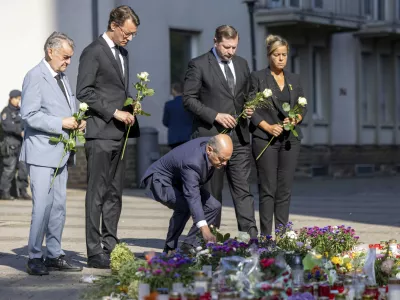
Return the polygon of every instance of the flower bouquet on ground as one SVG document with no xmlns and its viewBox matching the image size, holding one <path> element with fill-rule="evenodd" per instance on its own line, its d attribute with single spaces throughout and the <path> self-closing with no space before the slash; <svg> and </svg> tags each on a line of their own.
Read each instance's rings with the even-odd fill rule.
<svg viewBox="0 0 400 300">
<path fill-rule="evenodd" d="M 84 135 L 84 132 L 78 129 L 70 130 L 69 137 L 67 140 L 62 134 L 58 137 L 50 137 L 50 143 L 57 145 L 60 142 L 64 144 L 64 150 L 58 166 L 55 172 L 51 183 L 51 187 L 52 187 L 62 161 L 67 153 L 72 151 L 76 152 L 76 139 L 83 144 L 86 142 Z M 79 124 L 83 120 L 89 118 L 85 114 L 89 107 L 86 103 L 81 103 L 79 106 L 79 111 L 73 114 L 73 116 L 78 123 Z"/>
<path fill-rule="evenodd" d="M 197 251 L 195 261 L 196 259 L 196 268 L 200 269 L 204 266 L 211 266 L 214 271 L 218 266 L 222 258 L 233 256 L 248 257 L 250 256 L 249 248 L 251 244 L 245 241 L 250 241 L 250 236 L 246 233 L 240 231 L 237 238 L 231 239 L 229 233 L 223 234 L 215 227 L 211 226 L 210 229 L 217 239 L 217 243 L 205 243 L 200 234 L 198 237 L 201 241 L 201 245 L 195 250 Z"/>
<path fill-rule="evenodd" d="M 290 267 L 286 263 L 282 255 L 280 255 L 275 258 L 269 258 L 260 260 L 261 280 L 255 285 L 254 294 L 256 298 L 261 298 L 265 297 L 268 299 L 287 299 L 287 297 L 292 295 L 292 282 L 291 278 Z"/>
<path fill-rule="evenodd" d="M 400 255 L 397 253 L 393 253 L 386 243 L 378 250 L 380 250 L 376 255 L 374 263 L 370 265 L 374 265 L 374 269 L 376 282 L 379 286 L 387 285 L 389 278 L 394 277 L 400 280 Z M 364 269 L 364 273 L 365 271 L 368 276 L 368 270 Z M 368 257 L 367 260 L 374 260 L 370 257 Z M 371 252 L 372 248 L 371 247 L 369 254 L 373 254 Z M 376 253 L 376 249 L 373 249 L 374 253 Z"/>
<path fill-rule="evenodd" d="M 279 224 L 277 229 L 275 230 L 276 238 L 276 243 L 277 247 L 289 255 L 292 254 L 300 254 L 304 258 L 307 253 L 311 250 L 311 247 L 309 239 L 300 239 L 298 234 L 293 228 L 293 223 L 289 222 L 286 226 Z"/>
<path fill-rule="evenodd" d="M 97 279 L 95 279 L 93 287 L 88 289 L 83 295 L 83 299 L 102 299 L 103 296 L 109 295 L 113 295 L 119 299 L 138 299 L 138 290 L 140 275 L 138 272 L 139 269 L 146 266 L 147 262 L 142 259 L 137 259 L 124 242 L 115 247 L 110 256 L 110 266 L 112 272 L 110 276 L 102 276 Z"/>
<path fill-rule="evenodd" d="M 266 107 L 272 108 L 273 106 L 272 102 L 267 99 L 272 96 L 272 91 L 269 89 L 265 89 L 264 91 L 256 93 L 255 97 L 252 100 L 245 102 L 244 107 L 242 111 L 236 119 L 236 125 L 240 119 L 241 118 L 246 118 L 246 109 L 247 109 L 268 108 Z M 225 134 L 230 130 L 233 130 L 229 128 L 226 128 L 228 129 L 225 129 L 220 133 Z"/>
<path fill-rule="evenodd" d="M 173 284 L 179 282 L 186 286 L 194 281 L 194 275 L 192 267 L 194 262 L 193 259 L 187 257 L 178 252 L 173 255 L 168 256 L 164 254 L 158 255 L 148 259 L 147 265 L 138 269 L 137 274 L 140 282 L 149 284 L 151 291 L 155 291 L 159 288 L 166 288 L 171 289 Z"/>
<path fill-rule="evenodd" d="M 150 116 L 150 114 L 145 112 L 142 110 L 141 101 L 147 96 L 153 96 L 155 92 L 154 93 L 154 89 L 147 88 L 147 84 L 150 80 L 148 79 L 149 75 L 147 72 L 142 72 L 139 74 L 137 74 L 138 82 L 134 84 L 134 86 L 137 92 L 135 99 L 127 98 L 124 104 L 124 106 L 132 105 L 133 109 L 133 115 L 135 116 L 137 115 Z M 121 160 L 123 159 L 131 126 L 129 124 L 127 133 L 125 139 L 124 146 L 122 151 Z"/>
<path fill-rule="evenodd" d="M 260 255 L 260 259 L 267 258 L 274 258 L 278 253 L 279 255 L 279 249 L 277 246 L 275 241 L 273 240 L 271 235 L 260 235 L 257 242 L 258 248 L 258 254 Z"/>
<path fill-rule="evenodd" d="M 355 235 L 355 230 L 350 227 L 342 226 L 328 226 L 320 228 L 316 226 L 312 227 L 305 227 L 300 230 L 298 238 L 302 241 L 309 241 L 311 248 L 320 254 L 327 258 L 330 258 L 352 250 L 358 243 L 359 237 Z"/>
</svg>

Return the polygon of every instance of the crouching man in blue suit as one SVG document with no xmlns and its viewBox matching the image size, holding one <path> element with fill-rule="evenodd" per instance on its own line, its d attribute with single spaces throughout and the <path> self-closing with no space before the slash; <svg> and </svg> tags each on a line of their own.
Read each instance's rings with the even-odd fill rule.
<svg viewBox="0 0 400 300">
<path fill-rule="evenodd" d="M 61 245 L 62 234 L 65 222 L 66 208 L 66 190 L 68 174 L 68 163 L 75 161 L 68 151 L 60 163 L 64 151 L 64 143 L 59 143 L 55 145 L 50 143 L 49 138 L 62 135 L 68 140 L 70 131 L 77 128 L 83 130 L 87 124 L 83 120 L 79 125 L 72 115 L 77 111 L 74 97 L 67 77 L 64 72 L 70 63 L 74 47 L 73 41 L 63 33 L 55 32 L 49 36 L 44 46 L 45 58 L 36 66 L 28 72 L 24 79 L 22 92 L 21 113 L 22 118 L 25 123 L 24 139 L 20 155 L 20 160 L 26 162 L 31 180 L 30 183 L 33 201 L 32 216 L 28 245 L 29 258 L 27 266 L 27 270 L 30 275 L 48 275 L 50 270 L 65 271 L 82 271 L 81 267 L 66 260 Z M 46 259 L 44 260 L 42 249 L 43 238 L 46 237 Z M 51 181 L 59 163 L 60 167 L 57 173 L 52 188 Z"/>
<path fill-rule="evenodd" d="M 175 148 L 150 166 L 141 180 L 141 186 L 146 188 L 146 195 L 161 203 L 174 211 L 170 221 L 164 251 L 167 253 L 177 248 L 178 240 L 183 231 L 190 215 L 194 223 L 190 230 L 181 247 L 182 251 L 189 252 L 197 246 L 196 234 L 200 230 L 205 241 L 210 242 L 215 242 L 216 238 L 211 232 L 209 226 L 213 224 L 221 209 L 221 205 L 203 186 L 212 176 L 215 169 L 219 169 L 225 166 L 232 155 L 233 147 L 231 138 L 223 133 L 213 137 L 204 137 L 195 139 Z"/>
</svg>

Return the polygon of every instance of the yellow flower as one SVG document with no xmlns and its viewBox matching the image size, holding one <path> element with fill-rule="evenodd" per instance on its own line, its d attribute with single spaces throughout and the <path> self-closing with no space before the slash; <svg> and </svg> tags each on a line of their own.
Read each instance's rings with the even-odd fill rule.
<svg viewBox="0 0 400 300">
<path fill-rule="evenodd" d="M 317 259 L 321 259 L 322 257 L 322 255 L 318 254 L 316 254 L 315 257 Z"/>
<path fill-rule="evenodd" d="M 346 269 L 349 271 L 351 271 L 353 267 L 351 263 L 349 261 L 346 265 Z"/>
<path fill-rule="evenodd" d="M 333 257 L 331 260 L 332 263 L 336 265 L 341 265 L 342 263 L 342 262 L 341 258 L 337 257 Z"/>
<path fill-rule="evenodd" d="M 328 257 L 329 255 L 328 251 L 327 253 L 326 251 L 324 254 L 325 257 Z"/>
</svg>

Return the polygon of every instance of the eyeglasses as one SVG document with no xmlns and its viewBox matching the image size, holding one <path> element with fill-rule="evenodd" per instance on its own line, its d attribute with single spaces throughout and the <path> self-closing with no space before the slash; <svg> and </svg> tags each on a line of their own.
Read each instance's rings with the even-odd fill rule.
<svg viewBox="0 0 400 300">
<path fill-rule="evenodd" d="M 128 33 L 121 27 L 117 25 L 118 26 L 125 37 L 128 38 L 131 36 L 132 36 L 132 38 L 136 37 L 137 33 L 137 32 Z"/>
</svg>

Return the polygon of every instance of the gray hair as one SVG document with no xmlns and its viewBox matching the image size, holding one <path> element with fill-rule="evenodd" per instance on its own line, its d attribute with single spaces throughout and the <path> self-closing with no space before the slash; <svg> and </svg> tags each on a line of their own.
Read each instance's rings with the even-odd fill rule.
<svg viewBox="0 0 400 300">
<path fill-rule="evenodd" d="M 220 151 L 220 146 L 221 146 L 219 141 L 217 137 L 218 136 L 214 136 L 212 137 L 211 137 L 207 143 L 207 145 L 211 147 L 216 154 L 218 154 Z"/>
<path fill-rule="evenodd" d="M 55 31 L 48 37 L 45 43 L 44 48 L 45 53 L 47 56 L 48 50 L 49 49 L 58 49 L 62 47 L 63 40 L 64 41 L 66 41 L 71 48 L 74 49 L 74 43 L 72 39 L 70 38 L 65 34 L 61 32 L 57 32 Z"/>
</svg>

